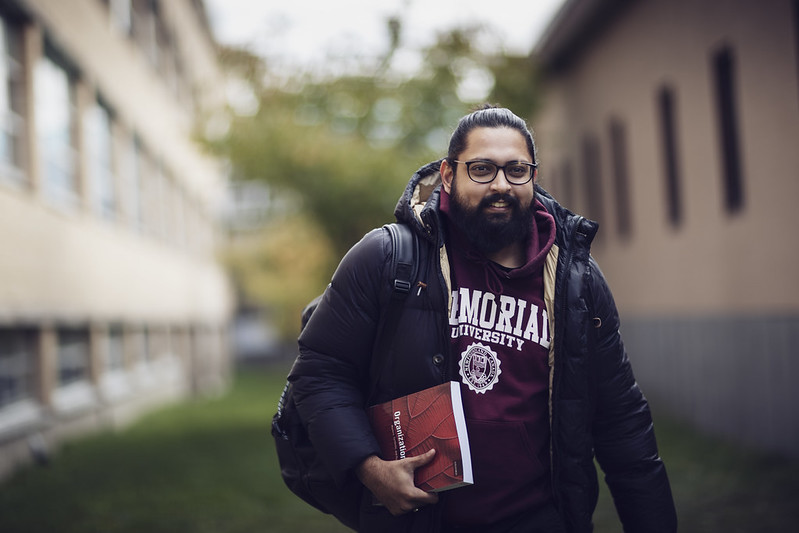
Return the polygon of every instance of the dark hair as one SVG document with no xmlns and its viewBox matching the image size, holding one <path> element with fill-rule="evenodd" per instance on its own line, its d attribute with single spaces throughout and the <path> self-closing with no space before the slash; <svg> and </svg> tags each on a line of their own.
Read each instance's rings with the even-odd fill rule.
<svg viewBox="0 0 799 533">
<path fill-rule="evenodd" d="M 447 160 L 450 165 L 454 167 L 454 161 L 466 148 L 467 136 L 473 129 L 482 127 L 491 128 L 505 127 L 517 130 L 525 139 L 530 154 L 532 158 L 532 163 L 537 164 L 537 158 L 535 146 L 532 134 L 525 121 L 506 108 L 486 105 L 461 118 L 450 139 Z"/>
</svg>

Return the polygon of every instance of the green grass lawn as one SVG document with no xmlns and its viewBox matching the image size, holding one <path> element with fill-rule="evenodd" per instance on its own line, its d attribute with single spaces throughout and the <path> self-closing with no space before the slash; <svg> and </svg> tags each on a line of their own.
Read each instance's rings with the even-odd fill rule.
<svg viewBox="0 0 799 533">
<path fill-rule="evenodd" d="M 254 532 L 332 532 L 348 530 L 293 496 L 282 483 L 268 427 L 288 369 L 281 367 L 275 371 L 240 373 L 231 392 L 222 398 L 191 401 L 148 416 L 124 431 L 89 437 L 64 446 L 49 466 L 26 468 L 0 487 L 0 533 L 74 532 L 179 533 Z M 669 470 L 683 532 L 794 532 L 799 519 L 799 463 L 748 453 L 692 432 L 660 416 L 656 424 L 661 451 Z M 595 519 L 597 532 L 621 532 L 606 491 L 602 493 Z"/>
<path fill-rule="evenodd" d="M 698 433 L 687 425 L 676 422 L 655 412 L 655 424 L 660 452 L 667 467 L 679 519 L 679 531 L 683 533 L 787 533 L 796 531 L 799 523 L 799 461 L 749 451 Z M 597 533 L 622 532 L 606 486 L 600 482 L 601 491 L 599 504 L 594 517 Z"/>
<path fill-rule="evenodd" d="M 198 400 L 166 409 L 146 417 L 125 431 L 94 436 L 66 445 L 48 467 L 33 467 L 20 472 L 0 489 L 0 533 L 73 532 L 184 533 L 259 532 L 322 532 L 349 531 L 329 516 L 321 514 L 291 494 L 282 483 L 270 432 L 270 423 L 288 368 L 281 368 L 273 373 L 239 373 L 235 386 L 228 395 L 218 399 Z"/>
</svg>

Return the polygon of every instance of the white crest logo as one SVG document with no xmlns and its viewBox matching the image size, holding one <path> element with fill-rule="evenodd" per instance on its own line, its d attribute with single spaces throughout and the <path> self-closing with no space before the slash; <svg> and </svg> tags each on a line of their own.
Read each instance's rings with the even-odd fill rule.
<svg viewBox="0 0 799 533">
<path fill-rule="evenodd" d="M 461 359 L 459 363 L 460 370 L 460 374 L 469 388 L 479 394 L 492 389 L 494 385 L 498 382 L 498 378 L 501 373 L 500 366 L 500 361 L 496 353 L 487 346 L 480 343 L 472 343 L 461 355 Z"/>
</svg>

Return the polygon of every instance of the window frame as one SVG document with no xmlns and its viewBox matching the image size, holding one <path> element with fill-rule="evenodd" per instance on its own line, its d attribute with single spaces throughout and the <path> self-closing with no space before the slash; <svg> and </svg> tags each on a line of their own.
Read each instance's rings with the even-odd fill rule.
<svg viewBox="0 0 799 533">
<path fill-rule="evenodd" d="M 616 228 L 618 235 L 622 238 L 629 238 L 632 232 L 632 220 L 630 190 L 631 182 L 629 174 L 627 132 L 624 122 L 619 117 L 614 117 L 609 120 L 608 131 L 610 140 L 613 189 L 615 200 Z"/>
<path fill-rule="evenodd" d="M 59 207 L 75 208 L 80 204 L 79 153 L 77 145 L 78 129 L 77 80 L 76 71 L 46 42 L 45 52 L 37 61 L 34 74 L 35 125 L 41 187 L 45 197 Z M 60 94 L 47 93 L 59 85 Z M 59 123 L 48 126 L 47 121 L 58 119 Z"/>
<path fill-rule="evenodd" d="M 27 181 L 27 119 L 25 113 L 26 88 L 23 26 L 0 11 L 0 134 L 4 137 L 0 141 L 0 180 L 20 185 Z"/>
<path fill-rule="evenodd" d="M 677 131 L 677 108 L 678 104 L 675 90 L 672 86 L 663 84 L 658 90 L 656 99 L 661 138 L 663 169 L 663 176 L 665 192 L 667 219 L 671 226 L 676 227 L 682 225 L 683 217 L 682 192 Z"/>
<path fill-rule="evenodd" d="M 0 327 L 0 411 L 22 402 L 37 400 L 36 381 L 36 374 L 39 346 L 38 332 L 32 327 Z M 4 392 L 7 384 L 13 389 L 17 389 L 21 392 L 16 394 Z"/>
<path fill-rule="evenodd" d="M 724 208 L 728 214 L 735 214 L 743 210 L 745 203 L 745 192 L 742 165 L 739 121 L 737 112 L 736 59 L 733 48 L 728 45 L 723 45 L 712 52 L 711 59 L 711 68 L 714 93 L 720 158 Z"/>
<path fill-rule="evenodd" d="M 118 210 L 117 177 L 115 163 L 114 114 L 109 107 L 99 97 L 83 111 L 83 133 L 84 141 L 83 145 L 86 152 L 87 172 L 90 185 L 91 204 L 94 210 L 106 219 L 114 219 Z"/>
</svg>

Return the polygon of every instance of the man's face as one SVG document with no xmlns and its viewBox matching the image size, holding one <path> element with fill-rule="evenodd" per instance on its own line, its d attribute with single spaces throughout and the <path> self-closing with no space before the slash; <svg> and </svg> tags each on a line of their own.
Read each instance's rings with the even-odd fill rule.
<svg viewBox="0 0 799 533">
<path fill-rule="evenodd" d="M 477 183 L 469 178 L 465 164 L 457 162 L 453 168 L 445 160 L 441 166 L 443 188 L 450 194 L 450 214 L 476 247 L 485 254 L 490 254 L 510 245 L 527 239 L 530 231 L 530 212 L 534 196 L 533 180 L 520 186 L 508 183 L 503 170 L 499 170 L 494 180 L 486 184 Z M 519 161 L 533 163 L 532 156 L 529 152 L 524 138 L 516 129 L 504 128 L 477 128 L 468 133 L 466 148 L 458 157 L 459 161 L 487 160 L 503 166 L 510 161 Z"/>
</svg>

